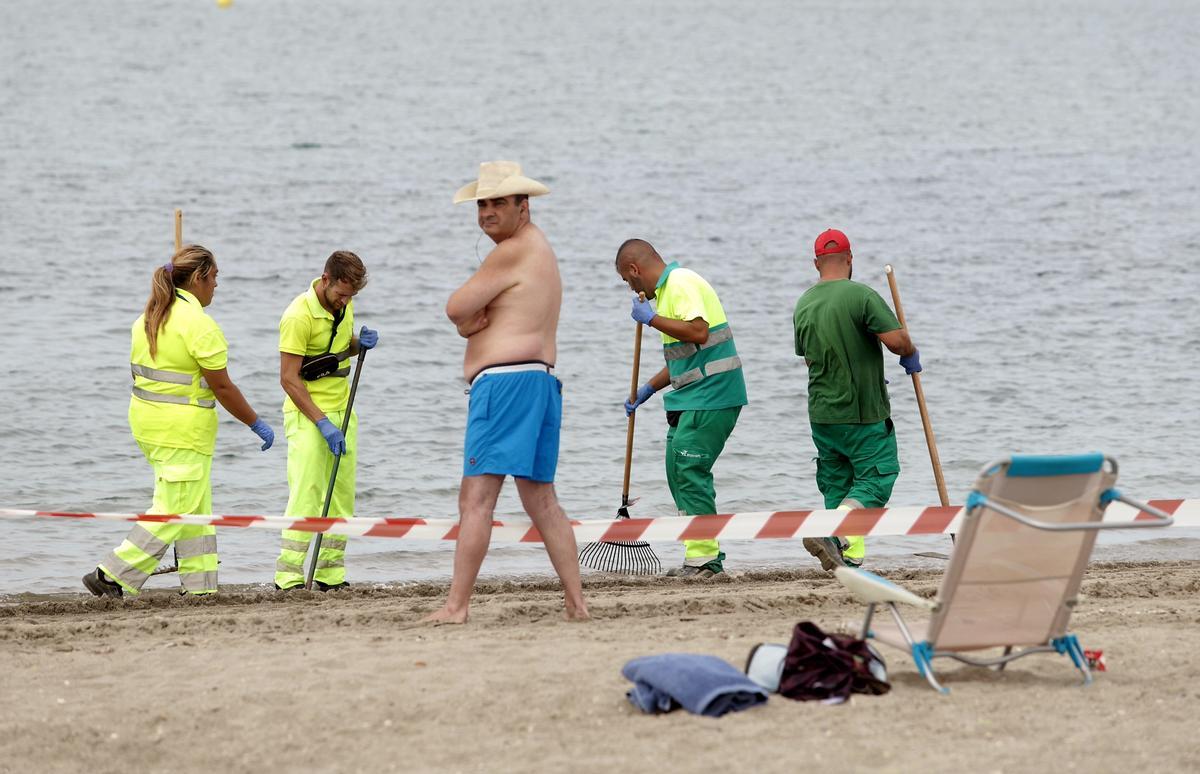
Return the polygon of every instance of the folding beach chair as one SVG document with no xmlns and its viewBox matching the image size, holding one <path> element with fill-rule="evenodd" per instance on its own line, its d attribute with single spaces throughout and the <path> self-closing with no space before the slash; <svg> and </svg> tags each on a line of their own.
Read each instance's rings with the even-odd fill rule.
<svg viewBox="0 0 1200 774">
<path fill-rule="evenodd" d="M 1038 651 L 1068 655 L 1089 684 L 1092 676 L 1078 640 L 1066 627 L 1099 529 L 1166 527 L 1173 523 L 1172 516 L 1127 498 L 1112 487 L 1118 474 L 1116 460 L 1097 454 L 1064 456 L 1017 456 L 985 466 L 968 498 L 952 554 L 936 599 L 925 599 L 871 573 L 851 568 L 837 567 L 836 577 L 868 606 L 860 637 L 870 637 L 909 651 L 919 671 L 934 689 L 948 694 L 933 674 L 932 659 L 946 657 L 974 666 L 1003 668 L 1010 661 Z M 1141 511 L 1133 521 L 1102 521 L 1107 505 L 1116 499 Z M 909 604 L 931 611 L 927 626 L 906 623 L 895 603 Z M 964 652 L 1003 647 L 1001 655 L 970 657 Z M 894 620 L 873 619 L 878 605 L 886 605 Z"/>
</svg>

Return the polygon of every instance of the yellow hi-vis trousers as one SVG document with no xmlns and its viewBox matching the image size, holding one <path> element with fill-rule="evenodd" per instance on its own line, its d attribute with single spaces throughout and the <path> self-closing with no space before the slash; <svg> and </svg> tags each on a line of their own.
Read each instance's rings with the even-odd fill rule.
<svg viewBox="0 0 1200 774">
<path fill-rule="evenodd" d="M 299 411 L 284 411 L 284 426 L 288 444 L 288 472 L 289 498 L 286 515 L 290 517 L 320 517 L 335 459 L 317 426 Z M 328 517 L 350 517 L 354 515 L 357 417 L 352 414 L 346 434 L 346 452 L 341 456 Z M 302 585 L 305 579 L 305 561 L 313 533 L 299 530 L 283 530 L 281 549 L 276 565 L 275 584 L 283 589 Z M 346 544 L 345 536 L 324 534 L 314 579 L 328 585 L 337 585 L 345 581 L 344 559 Z M 340 411 L 327 413 L 327 418 L 336 426 L 341 427 L 345 414 Z"/>
<path fill-rule="evenodd" d="M 215 526 L 138 522 L 123 541 L 98 567 L 128 593 L 136 595 L 155 569 L 171 544 L 175 543 L 179 578 L 183 591 L 192 594 L 208 594 L 217 592 L 218 561 Z M 211 456 L 188 449 L 161 447 L 138 443 L 154 470 L 156 480 L 152 505 L 147 514 L 211 514 Z"/>
</svg>

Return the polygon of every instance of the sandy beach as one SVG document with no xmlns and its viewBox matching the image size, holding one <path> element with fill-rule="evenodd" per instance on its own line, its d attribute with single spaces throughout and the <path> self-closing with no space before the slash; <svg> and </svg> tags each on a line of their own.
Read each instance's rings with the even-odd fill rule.
<svg viewBox="0 0 1200 774">
<path fill-rule="evenodd" d="M 1200 563 L 1110 563 L 1091 566 L 1072 625 L 1085 647 L 1104 650 L 1109 669 L 1085 689 L 1063 656 L 1036 655 L 1015 663 L 1003 674 L 947 664 L 943 682 L 953 691 L 945 698 L 928 689 L 904 654 L 886 649 L 893 690 L 883 697 L 856 696 L 847 706 L 831 707 L 773 697 L 765 706 L 713 720 L 678 712 L 656 717 L 641 715 L 626 700 L 621 664 L 635 656 L 674 651 L 716 654 L 740 666 L 751 646 L 760 641 L 786 641 L 793 623 L 809 618 L 828 629 L 851 624 L 862 612 L 835 581 L 815 571 L 748 573 L 706 582 L 592 579 L 585 588 L 596 620 L 580 625 L 560 621 L 560 596 L 554 581 L 483 583 L 468 626 L 428 627 L 415 622 L 439 604 L 446 588 L 433 584 L 294 595 L 232 590 L 203 601 L 156 591 L 131 602 L 61 597 L 0 608 L 0 692 L 9 707 L 0 723 L 0 771 L 386 771 L 692 771 L 712 769 L 779 771 L 812 768 L 843 771 L 1021 771 L 1036 768 L 1117 772 L 1152 765 L 1158 770 L 1193 771 L 1200 767 L 1200 746 L 1192 741 L 1193 712 L 1200 703 L 1193 638 L 1200 620 Z M 918 591 L 933 593 L 940 575 L 926 570 L 894 570 L 885 574 Z"/>
<path fill-rule="evenodd" d="M 0 517 L 0 774 L 422 772 L 590 774 L 1200 772 L 1200 525 L 1100 532 L 1070 629 L 1108 664 L 1086 689 L 1066 656 L 1038 653 L 997 672 L 937 661 L 947 697 L 930 690 L 906 652 L 884 648 L 893 690 L 833 707 L 781 699 L 721 718 L 642 714 L 627 700 L 623 664 L 670 651 L 715 655 L 741 668 L 754 644 L 787 641 L 797 621 L 856 633 L 865 609 L 794 540 L 763 529 L 722 536 L 728 573 L 710 580 L 583 578 L 592 622 L 568 624 L 543 545 L 494 539 L 467 626 L 421 624 L 447 597 L 462 476 L 480 465 L 466 438 L 472 398 L 463 363 L 553 362 L 563 413 L 537 426 L 559 429 L 551 481 L 568 517 L 606 527 L 626 499 L 637 518 L 810 510 L 836 500 L 813 426 L 882 419 L 885 393 L 899 474 L 872 462 L 879 504 L 917 509 L 967 501 L 980 470 L 1007 456 L 1103 453 L 1121 462 L 1117 489 L 1138 500 L 1197 500 L 1200 354 L 1193 310 L 1200 292 L 1196 170 L 1200 168 L 1200 12 L 1181 0 L 1015 4 L 1001 0 L 521 3 L 479 4 L 372 0 L 87 3 L 44 0 L 7 4 L 0 32 L 0 322 L 16 343 L 4 370 L 5 423 L 0 435 L 0 511 L 58 512 L 64 518 Z M 129 404 L 146 408 L 156 445 L 206 448 L 211 416 L 198 375 L 217 387 L 210 503 L 156 509 L 223 514 L 319 514 L 316 491 L 295 481 L 302 466 L 325 487 L 324 450 L 284 402 L 296 353 L 340 352 L 319 308 L 292 318 L 320 347 L 282 335 L 284 313 L 341 249 L 360 256 L 369 278 L 343 331 L 378 330 L 378 346 L 348 374 L 359 424 L 336 480 L 356 491 L 330 513 L 436 521 L 445 532 L 351 540 L 345 560 L 353 587 L 328 594 L 270 591 L 281 551 L 279 528 L 219 529 L 220 594 L 207 599 L 176 595 L 179 575 L 157 576 L 136 599 L 93 599 L 79 581 L 121 543 L 131 525 L 65 515 L 147 511 L 159 478 L 135 441 Z M 796 338 L 796 304 L 823 279 L 815 257 L 827 228 L 844 232 L 851 277 L 899 312 L 922 364 L 919 377 L 887 345 L 881 373 L 861 347 L 838 391 L 870 389 L 870 412 L 834 411 L 831 359 Z M 659 390 L 629 420 L 621 404 L 670 358 L 693 397 L 744 371 L 747 402 L 713 464 L 714 506 L 684 504 L 666 408 L 709 404 Z M 620 245 L 641 238 L 711 287 L 645 281 L 656 306 L 737 338 L 690 352 L 631 318 L 634 289 L 617 270 Z M 938 588 L 950 539 L 885 513 L 870 528 L 867 568 L 929 596 Z M 521 207 L 548 244 L 531 242 L 532 229 L 483 227 L 479 204 L 455 195 L 501 159 L 541 185 Z M 148 359 L 136 321 L 169 276 L 219 327 L 227 358 L 207 323 Z M 176 267 L 177 241 L 210 249 L 220 275 Z M 163 490 L 199 490 L 198 457 L 162 474 Z M 658 529 L 642 536 L 675 568 L 685 549 Z M 525 511 L 511 482 L 496 501 L 500 522 Z M 846 303 L 868 332 L 892 327 L 888 316 Z M 209 569 L 210 541 L 183 550 Z M 340 388 L 319 409 L 341 419 Z M 475 417 L 494 409 L 478 383 Z"/>
</svg>

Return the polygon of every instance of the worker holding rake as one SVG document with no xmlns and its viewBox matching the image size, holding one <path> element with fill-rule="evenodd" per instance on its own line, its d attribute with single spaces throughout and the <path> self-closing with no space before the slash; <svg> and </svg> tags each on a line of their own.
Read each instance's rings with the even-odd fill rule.
<svg viewBox="0 0 1200 774">
<path fill-rule="evenodd" d="M 284 405 L 284 423 L 288 446 L 289 499 L 285 515 L 297 517 L 353 517 L 357 450 L 357 420 L 347 379 L 350 373 L 349 358 L 378 344 L 378 332 L 364 326 L 355 337 L 353 299 L 367 283 L 367 272 L 360 258 L 350 251 L 337 250 L 326 260 L 322 275 L 311 282 L 307 290 L 294 298 L 279 322 L 280 380 L 287 396 Z M 282 590 L 305 588 L 304 562 L 314 533 L 300 530 L 283 530 L 274 579 L 276 588 Z M 345 564 L 346 536 L 321 535 L 312 577 L 319 592 L 347 588 Z"/>
<path fill-rule="evenodd" d="M 634 292 L 645 296 L 633 298 L 632 318 L 661 332 L 666 366 L 638 389 L 636 396 L 625 404 L 627 415 L 668 384 L 674 388 L 663 399 L 668 421 L 666 468 L 668 485 L 681 515 L 703 515 L 717 513 L 712 469 L 735 426 L 742 407 L 748 403 L 742 366 L 723 307 L 714 289 L 696 272 L 665 261 L 647 241 L 632 238 L 621 245 L 616 256 L 616 271 Z M 685 540 L 684 564 L 667 572 L 670 576 L 709 578 L 722 572 L 725 555 L 716 540 Z M 657 310 L 648 299 L 656 299 Z"/>
<path fill-rule="evenodd" d="M 880 344 L 900 356 L 900 364 L 909 375 L 921 371 L 918 352 L 906 331 L 881 296 L 867 285 L 851 281 L 853 270 L 849 240 L 843 232 L 831 228 L 816 237 L 814 265 L 821 278 L 799 298 L 794 311 L 794 341 L 796 354 L 804 358 L 808 371 L 808 409 L 812 438 L 818 452 L 816 480 L 828 509 L 880 508 L 887 504 L 900 469 L 894 426 L 892 422 Z M 803 539 L 804 547 L 821 562 L 823 569 L 830 572 L 840 566 L 860 567 L 865 556 L 865 540 L 860 536 Z"/>
</svg>

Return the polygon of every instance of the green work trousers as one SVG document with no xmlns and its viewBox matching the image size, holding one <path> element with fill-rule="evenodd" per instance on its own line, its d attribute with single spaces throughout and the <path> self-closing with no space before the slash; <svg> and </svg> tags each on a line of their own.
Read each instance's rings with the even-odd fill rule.
<svg viewBox="0 0 1200 774">
<path fill-rule="evenodd" d="M 286 515 L 290 517 L 321 517 L 335 458 L 316 425 L 298 411 L 284 411 L 284 426 L 288 444 L 288 471 L 289 498 Z M 328 516 L 346 518 L 354 516 L 357 418 L 353 413 L 345 436 L 346 448 L 339 464 Z M 303 584 L 305 580 L 305 561 L 313 533 L 299 530 L 283 530 L 280 555 L 276 563 L 275 584 L 285 590 Z M 347 543 L 345 536 L 323 534 L 314 579 L 328 585 L 338 585 L 345 581 L 344 557 Z M 327 418 L 340 429 L 345 415 L 343 411 L 326 413 Z"/>
<path fill-rule="evenodd" d="M 107 576 L 116 581 L 127 593 L 137 594 L 156 568 L 169 547 L 174 543 L 178 566 L 179 581 L 184 592 L 192 594 L 208 594 L 217 592 L 217 554 L 216 527 L 209 525 L 187 525 L 174 522 L 168 523 L 139 522 L 130 531 L 124 540 L 99 566 Z M 189 449 L 156 446 L 139 442 L 140 448 L 156 474 L 152 506 L 146 514 L 211 514 L 211 456 Z"/>
<path fill-rule="evenodd" d="M 870 424 L 811 424 L 811 435 L 818 452 L 816 482 L 823 496 L 825 509 L 834 509 L 846 503 L 852 507 L 879 508 L 886 506 L 900 470 L 894 427 L 890 419 Z M 865 555 L 865 542 L 861 536 L 847 536 L 851 544 L 843 553 L 849 558 L 861 560 Z"/>
<path fill-rule="evenodd" d="M 741 407 L 712 410 L 687 410 L 680 412 L 676 425 L 668 428 L 666 450 L 666 469 L 667 481 L 677 509 L 684 515 L 704 515 L 716 513 L 712 468 L 736 424 Z M 718 540 L 686 540 L 685 545 L 685 565 L 702 566 L 720 557 Z"/>
</svg>

